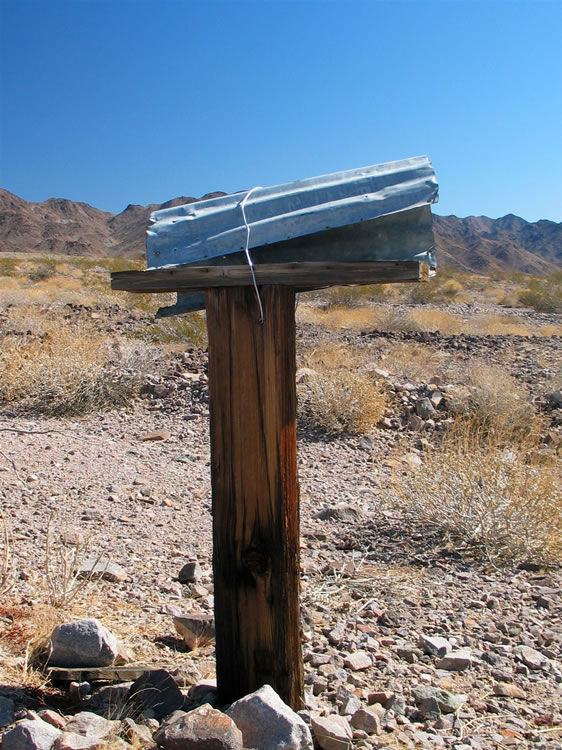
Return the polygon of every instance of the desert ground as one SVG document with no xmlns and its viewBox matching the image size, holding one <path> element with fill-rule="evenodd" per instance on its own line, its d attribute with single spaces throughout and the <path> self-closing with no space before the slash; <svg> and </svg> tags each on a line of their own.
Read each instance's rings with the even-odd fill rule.
<svg viewBox="0 0 562 750">
<path fill-rule="evenodd" d="M 332 290 L 302 296 L 297 310 L 298 457 L 301 511 L 301 600 L 306 699 L 300 716 L 345 716 L 353 736 L 349 748 L 562 748 L 562 513 L 560 447 L 562 443 L 562 313 L 555 306 L 528 305 L 545 290 L 520 276 L 493 279 L 450 273 L 434 283 L 435 294 L 402 288 L 365 291 Z M 96 617 L 122 642 L 129 662 L 167 668 L 187 695 L 192 685 L 215 677 L 213 640 L 189 648 L 176 631 L 171 612 L 213 614 L 209 417 L 205 324 L 203 314 L 154 322 L 155 299 L 109 293 L 108 267 L 99 261 L 5 258 L 0 281 L 0 490 L 3 532 L 0 584 L 0 696 L 14 701 L 13 721 L 50 709 L 66 719 L 80 710 L 107 711 L 108 684 L 91 683 L 76 690 L 50 680 L 44 665 L 44 645 L 55 625 L 81 617 Z M 77 566 L 102 560 L 116 566 L 114 576 L 76 578 Z M 199 563 L 190 582 L 179 571 L 191 560 Z M 361 708 L 369 708 L 372 724 L 353 719 Z M 436 638 L 447 639 L 442 653 L 433 643 Z"/>
</svg>

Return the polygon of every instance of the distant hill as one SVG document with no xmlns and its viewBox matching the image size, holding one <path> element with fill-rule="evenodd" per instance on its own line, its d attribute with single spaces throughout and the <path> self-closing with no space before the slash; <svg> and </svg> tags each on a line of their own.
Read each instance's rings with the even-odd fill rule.
<svg viewBox="0 0 562 750">
<path fill-rule="evenodd" d="M 222 191 L 208 194 L 199 199 L 184 196 L 173 199 L 162 204 L 129 205 L 119 215 L 101 211 L 85 203 L 53 198 L 39 203 L 28 202 L 0 188 L 0 252 L 48 253 L 97 256 L 129 256 L 145 253 L 145 235 L 151 213 L 155 210 L 225 195 Z M 516 270 L 534 274 L 548 273 L 562 266 L 562 224 L 546 220 L 530 223 L 511 214 L 496 220 L 485 217 L 434 216 L 434 231 L 438 264 L 454 266 L 465 270 L 486 273 L 497 270 Z"/>
</svg>

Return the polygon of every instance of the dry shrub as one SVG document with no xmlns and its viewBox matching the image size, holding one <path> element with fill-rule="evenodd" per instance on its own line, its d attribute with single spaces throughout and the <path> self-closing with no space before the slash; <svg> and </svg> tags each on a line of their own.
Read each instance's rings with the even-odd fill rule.
<svg viewBox="0 0 562 750">
<path fill-rule="evenodd" d="M 532 404 L 528 402 L 526 391 L 512 376 L 500 367 L 480 363 L 469 366 L 462 381 L 468 386 L 468 395 L 464 392 L 458 396 L 453 391 L 447 395 L 450 410 L 459 416 L 470 416 L 476 419 L 483 429 L 505 435 L 538 434 L 542 429 L 543 425 Z"/>
<path fill-rule="evenodd" d="M 402 510 L 410 521 L 418 527 L 437 530 L 455 542 L 463 544 L 475 555 L 495 563 L 515 563 L 530 562 L 545 565 L 559 565 L 562 554 L 562 478 L 561 463 L 552 456 L 548 459 L 538 454 L 531 440 L 512 442 L 507 435 L 485 433 L 477 421 L 464 420 L 450 431 L 439 448 L 429 453 L 420 470 L 396 475 L 391 502 Z"/>
<path fill-rule="evenodd" d="M 299 413 L 302 420 L 329 434 L 364 434 L 373 428 L 380 419 L 387 404 L 386 396 L 367 373 L 361 373 L 361 352 L 332 344 L 311 351 L 306 360 L 306 365 L 314 371 L 299 388 Z"/>
<path fill-rule="evenodd" d="M 46 316 L 36 322 L 37 332 L 32 329 L 20 335 L 12 332 L 5 333 L 1 342 L 0 359 L 0 406 L 9 405 L 16 410 L 57 416 L 81 414 L 96 409 L 128 403 L 137 385 L 137 374 L 120 366 L 118 350 L 111 345 L 111 340 L 98 333 L 92 328 L 82 324 L 71 324 L 51 316 Z"/>
<path fill-rule="evenodd" d="M 467 328 L 471 328 L 471 332 L 483 335 L 507 335 L 528 336 L 532 333 L 531 329 L 527 326 L 507 315 L 478 315 L 472 318 Z"/>
<path fill-rule="evenodd" d="M 205 349 L 207 345 L 207 331 L 205 314 L 201 312 L 193 312 L 185 315 L 163 318 L 157 321 L 142 332 L 141 337 L 155 344 L 178 346 L 182 348 L 191 347 L 201 349 Z"/>
<path fill-rule="evenodd" d="M 539 312 L 554 313 L 558 313 L 562 312 L 562 270 L 546 278 L 533 278 L 528 281 L 528 288 L 519 293 L 518 300 L 520 304 L 530 307 Z"/>
<path fill-rule="evenodd" d="M 378 307 L 375 311 L 375 317 L 374 326 L 376 330 L 392 332 L 409 331 L 415 331 L 420 330 L 415 321 L 410 313 L 393 306 Z"/>
<path fill-rule="evenodd" d="M 409 315 L 415 327 L 409 330 L 434 331 L 438 331 L 442 333 L 455 334 L 461 333 L 464 328 L 464 321 L 460 316 L 439 310 L 428 308 L 419 308 L 411 311 Z"/>
<path fill-rule="evenodd" d="M 440 370 L 447 359 L 448 355 L 429 346 L 413 342 L 400 342 L 389 346 L 381 362 L 381 367 L 398 376 L 410 379 L 418 378 L 427 382 Z"/>
</svg>

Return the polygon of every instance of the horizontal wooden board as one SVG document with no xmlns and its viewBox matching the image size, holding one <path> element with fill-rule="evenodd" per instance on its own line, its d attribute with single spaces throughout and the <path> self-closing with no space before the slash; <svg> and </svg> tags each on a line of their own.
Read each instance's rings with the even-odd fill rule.
<svg viewBox="0 0 562 750">
<path fill-rule="evenodd" d="M 419 261 L 372 261 L 368 262 L 313 262 L 254 265 L 257 285 L 282 285 L 311 288 L 335 285 L 362 285 L 371 284 L 427 281 L 429 277 L 429 265 Z M 219 287 L 249 286 L 254 282 L 249 265 L 221 266 L 203 266 L 181 265 L 167 268 L 159 268 L 146 271 L 130 271 L 116 272 L 111 275 L 111 288 L 115 290 L 144 293 L 174 292 Z"/>
</svg>

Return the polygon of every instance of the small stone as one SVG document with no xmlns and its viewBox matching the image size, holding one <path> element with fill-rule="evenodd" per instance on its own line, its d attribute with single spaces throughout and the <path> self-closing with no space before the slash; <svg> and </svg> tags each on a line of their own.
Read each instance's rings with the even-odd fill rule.
<svg viewBox="0 0 562 750">
<path fill-rule="evenodd" d="M 438 636 L 428 636 L 424 634 L 421 634 L 417 645 L 422 649 L 425 654 L 443 657 L 452 649 L 451 643 L 445 638 Z"/>
<path fill-rule="evenodd" d="M 468 668 L 472 663 L 471 648 L 463 648 L 451 651 L 437 662 L 436 667 L 439 669 L 450 671 L 462 671 Z"/>
<path fill-rule="evenodd" d="M 89 558 L 80 563 L 76 569 L 76 575 L 80 578 L 101 579 L 116 583 L 123 582 L 128 579 L 128 574 L 122 567 L 106 558 Z"/>
<path fill-rule="evenodd" d="M 351 718 L 351 724 L 354 728 L 365 731 L 369 734 L 380 734 L 382 731 L 382 727 L 380 718 L 376 710 L 372 707 L 358 709 Z"/>
<path fill-rule="evenodd" d="M 357 651 L 350 654 L 344 659 L 344 666 L 352 671 L 359 671 L 364 670 L 372 666 L 372 661 L 370 656 L 364 651 Z"/>
<path fill-rule="evenodd" d="M 429 398 L 424 398 L 416 400 L 416 413 L 421 419 L 426 420 L 432 418 L 436 415 L 436 411 L 432 403 Z"/>
<path fill-rule="evenodd" d="M 189 712 L 176 711 L 164 722 L 154 735 L 154 740 L 165 750 L 198 750 L 243 750 L 242 734 L 232 719 L 224 713 L 215 709 L 207 703 Z"/>
<path fill-rule="evenodd" d="M 65 728 L 67 732 L 94 738 L 99 739 L 105 739 L 118 731 L 120 725 L 119 721 L 112 721 L 88 711 L 83 711 L 74 715 L 67 723 Z"/>
<path fill-rule="evenodd" d="M 44 721 L 48 723 L 58 729 L 62 730 L 66 727 L 67 719 L 51 709 L 43 709 L 38 712 L 39 717 Z"/>
<path fill-rule="evenodd" d="M 141 712 L 152 711 L 156 719 L 162 719 L 183 706 L 184 698 L 171 675 L 164 668 L 150 672 L 146 672 L 131 685 L 128 697 L 128 703 L 140 708 Z"/>
<path fill-rule="evenodd" d="M 386 703 L 392 699 L 394 694 L 392 692 L 384 691 L 377 691 L 369 694 L 368 699 L 368 704 L 380 704 L 384 706 L 386 705 Z"/>
<path fill-rule="evenodd" d="M 323 750 L 351 750 L 353 735 L 348 721 L 342 716 L 332 716 L 325 717 L 312 715 L 311 720 L 311 724 L 312 732 L 319 746 Z"/>
<path fill-rule="evenodd" d="M 452 713 L 458 710 L 467 700 L 467 696 L 460 694 L 454 694 L 444 689 L 427 686 L 416 686 L 412 689 L 412 693 L 417 705 L 420 705 L 423 700 L 432 697 L 436 699 L 440 709 L 443 713 Z"/>
<path fill-rule="evenodd" d="M 64 731 L 56 740 L 53 750 L 102 750 L 107 747 L 106 741 L 98 737 L 90 737 L 77 733 Z M 112 747 L 116 746 L 112 742 Z"/>
<path fill-rule="evenodd" d="M 435 721 L 441 717 L 441 711 L 438 702 L 435 697 L 427 697 L 420 701 L 418 705 L 418 709 L 421 716 L 428 720 Z"/>
<path fill-rule="evenodd" d="M 197 561 L 188 561 L 181 569 L 178 575 L 178 581 L 183 584 L 199 582 L 203 575 L 203 571 L 200 565 Z"/>
<path fill-rule="evenodd" d="M 271 686 L 265 685 L 258 690 L 240 699 L 232 704 L 227 713 L 234 721 L 243 734 L 244 747 L 256 750 L 277 750 L 282 747 L 291 750 L 313 750 L 313 743 L 309 728 L 300 716 L 284 703 Z"/>
<path fill-rule="evenodd" d="M 173 621 L 175 629 L 182 638 L 189 649 L 193 650 L 211 642 L 215 635 L 214 618 L 210 615 L 185 613 L 180 615 L 173 615 Z"/>
<path fill-rule="evenodd" d="M 167 440 L 171 437 L 171 433 L 167 430 L 163 429 L 147 433 L 139 437 L 139 441 L 162 441 Z M 156 394 L 156 389 L 160 386 L 155 386 L 155 392 Z"/>
<path fill-rule="evenodd" d="M 422 460 L 418 454 L 414 453 L 409 453 L 402 456 L 402 461 L 406 464 L 412 469 L 416 469 L 422 466 Z"/>
<path fill-rule="evenodd" d="M 494 685 L 493 690 L 495 695 L 503 697 L 508 697 L 522 699 L 526 699 L 526 693 L 522 689 L 511 683 L 499 682 Z"/>
<path fill-rule="evenodd" d="M 528 646 L 519 646 L 514 649 L 514 655 L 522 661 L 529 669 L 538 670 L 547 662 L 547 658 L 542 654 L 536 650 Z"/>
<path fill-rule="evenodd" d="M 58 729 L 39 719 L 30 720 L 26 719 L 17 724 L 13 729 L 7 731 L 2 737 L 2 750 L 52 750 L 54 744 L 61 733 Z"/>
<path fill-rule="evenodd" d="M 57 667 L 101 667 L 113 665 L 120 653 L 121 647 L 116 637 L 95 618 L 89 618 L 62 624 L 54 628 L 50 636 L 51 652 L 49 657 L 48 664 Z"/>
<path fill-rule="evenodd" d="M 0 696 L 0 728 L 8 725 L 13 722 L 14 716 L 14 711 L 15 705 L 13 700 L 5 697 Z"/>
</svg>

